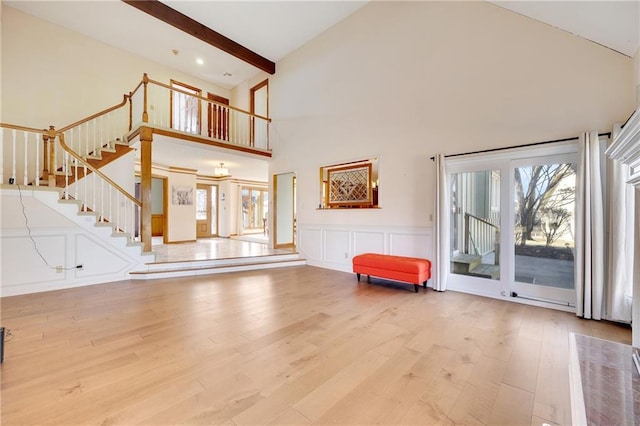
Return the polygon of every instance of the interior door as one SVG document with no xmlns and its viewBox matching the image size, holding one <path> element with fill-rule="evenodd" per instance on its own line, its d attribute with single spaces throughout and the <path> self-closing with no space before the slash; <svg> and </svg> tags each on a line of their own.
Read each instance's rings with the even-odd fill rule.
<svg viewBox="0 0 640 426">
<path fill-rule="evenodd" d="M 217 236 L 218 232 L 217 227 L 217 210 L 217 197 L 218 189 L 216 185 L 197 184 L 196 193 L 196 238 L 207 238 Z"/>
</svg>

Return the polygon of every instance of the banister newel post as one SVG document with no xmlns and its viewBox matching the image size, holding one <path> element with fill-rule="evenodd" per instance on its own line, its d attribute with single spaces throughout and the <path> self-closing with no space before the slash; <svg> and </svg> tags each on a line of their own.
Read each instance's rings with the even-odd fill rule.
<svg viewBox="0 0 640 426">
<path fill-rule="evenodd" d="M 49 159 L 48 164 L 48 172 L 47 176 L 48 180 L 48 187 L 56 187 L 56 182 L 55 173 L 56 167 L 55 148 L 55 144 L 57 133 L 54 126 L 50 124 L 47 137 L 48 139 L 48 148 L 47 150 Z"/>
<path fill-rule="evenodd" d="M 141 127 L 140 136 L 140 148 L 141 152 L 140 159 L 141 167 L 140 196 L 140 200 L 142 204 L 140 216 L 140 234 L 144 252 L 150 252 L 152 249 L 151 239 L 152 235 L 151 218 L 152 220 L 151 201 L 152 179 L 152 149 L 153 133 L 151 127 Z"/>
<path fill-rule="evenodd" d="M 49 138 L 48 133 L 42 135 L 43 143 L 43 169 L 41 175 L 41 179 L 48 179 L 49 173 L 49 159 L 50 155 L 49 148 Z M 47 132 L 47 129 L 43 129 L 44 132 Z"/>
</svg>

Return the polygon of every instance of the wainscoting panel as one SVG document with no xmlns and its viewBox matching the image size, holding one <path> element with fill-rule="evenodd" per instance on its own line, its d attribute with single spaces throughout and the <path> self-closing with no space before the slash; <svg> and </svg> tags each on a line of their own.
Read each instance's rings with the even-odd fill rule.
<svg viewBox="0 0 640 426">
<path fill-rule="evenodd" d="M 309 265 L 347 272 L 352 272 L 352 259 L 354 255 L 366 252 L 371 252 L 427 258 L 431 260 L 432 247 L 433 241 L 431 227 L 385 227 L 348 225 L 342 226 L 334 225 L 298 224 L 300 236 L 298 243 L 298 249 L 302 257 L 306 259 Z"/>
<path fill-rule="evenodd" d="M 355 230 L 354 233 L 354 249 L 353 254 L 355 255 L 368 252 L 379 253 L 386 253 L 385 244 L 385 233 L 382 231 L 375 232 L 359 231 Z"/>
<path fill-rule="evenodd" d="M 304 245 L 305 249 L 305 256 L 309 259 L 322 259 L 323 248 L 322 237 L 322 230 L 318 228 L 302 228 L 298 227 L 298 231 L 299 235 L 298 240 L 298 250 Z"/>
<path fill-rule="evenodd" d="M 324 230 L 325 238 L 325 244 L 323 248 L 324 258 L 327 262 L 336 263 L 343 263 L 350 259 L 350 232 L 347 230 Z"/>
<path fill-rule="evenodd" d="M 431 258 L 432 248 L 431 235 L 416 235 L 413 233 L 396 233 L 394 232 L 389 234 L 389 248 L 390 254 L 401 256 L 407 256 L 425 258 Z"/>
</svg>

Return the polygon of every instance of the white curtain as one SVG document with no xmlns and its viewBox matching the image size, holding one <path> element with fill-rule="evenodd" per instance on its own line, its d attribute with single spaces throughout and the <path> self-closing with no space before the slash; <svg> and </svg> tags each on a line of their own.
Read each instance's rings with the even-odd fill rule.
<svg viewBox="0 0 640 426">
<path fill-rule="evenodd" d="M 579 155 L 576 182 L 576 202 L 575 257 L 576 315 L 585 318 L 598 320 L 602 318 L 604 291 L 604 261 L 605 257 L 604 242 L 604 210 L 602 192 L 602 183 L 600 167 L 600 145 L 597 131 L 581 134 L 579 142 Z"/>
<path fill-rule="evenodd" d="M 629 166 L 621 163 L 617 160 L 610 160 L 608 164 L 608 176 L 607 183 L 609 199 L 609 234 L 608 269 L 606 299 L 606 318 L 615 321 L 630 323 L 631 319 L 632 306 L 634 253 L 634 198 L 635 190 L 633 186 L 627 183 L 630 177 Z M 620 125 L 614 127 L 611 140 L 615 139 L 620 130 Z"/>
<path fill-rule="evenodd" d="M 435 156 L 436 172 L 436 202 L 435 233 L 435 278 L 433 288 L 438 291 L 442 291 L 446 290 L 448 273 L 450 261 L 449 256 L 449 207 L 447 181 L 445 167 L 445 158 L 443 154 L 439 154 Z"/>
</svg>

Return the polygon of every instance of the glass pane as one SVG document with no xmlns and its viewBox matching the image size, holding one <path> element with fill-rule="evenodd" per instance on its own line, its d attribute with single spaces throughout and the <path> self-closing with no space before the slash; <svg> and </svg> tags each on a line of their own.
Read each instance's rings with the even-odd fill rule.
<svg viewBox="0 0 640 426">
<path fill-rule="evenodd" d="M 515 225 L 514 232 L 515 248 L 515 282 L 543 285 L 569 289 L 574 289 L 574 225 L 576 164 L 549 164 L 547 165 L 519 167 L 514 170 L 514 197 Z"/>
<path fill-rule="evenodd" d="M 196 189 L 196 220 L 207 220 L 207 189 Z"/>
<path fill-rule="evenodd" d="M 261 191 L 257 190 L 252 190 L 251 205 L 251 212 L 250 227 L 253 228 L 262 227 L 262 217 L 260 211 L 261 211 L 260 206 L 260 197 Z"/>
<path fill-rule="evenodd" d="M 217 192 L 218 186 L 211 186 L 211 222 L 210 227 L 212 235 L 217 235 L 217 198 L 218 200 Z"/>
<path fill-rule="evenodd" d="M 249 215 L 250 203 L 249 190 L 247 189 L 243 189 L 242 192 L 242 225 L 245 229 L 249 227 Z"/>
<path fill-rule="evenodd" d="M 451 177 L 451 272 L 455 274 L 466 275 L 496 280 L 500 278 L 499 256 L 500 222 L 500 174 L 499 170 L 453 174 Z"/>
</svg>

